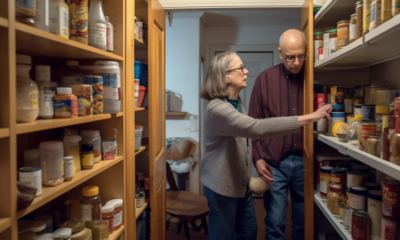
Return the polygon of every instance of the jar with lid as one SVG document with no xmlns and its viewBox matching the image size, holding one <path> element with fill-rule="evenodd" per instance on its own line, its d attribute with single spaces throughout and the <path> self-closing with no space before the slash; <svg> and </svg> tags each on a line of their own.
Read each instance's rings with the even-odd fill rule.
<svg viewBox="0 0 400 240">
<path fill-rule="evenodd" d="M 337 51 L 338 46 L 337 35 L 337 30 L 336 28 L 334 29 L 329 30 L 329 55 L 330 55 Z"/>
<path fill-rule="evenodd" d="M 337 23 L 337 39 L 338 49 L 340 49 L 348 45 L 349 43 L 349 20 L 342 20 Z"/>
<path fill-rule="evenodd" d="M 94 164 L 93 153 L 93 145 L 91 144 L 82 144 L 80 154 L 81 163 L 82 169 L 87 170 L 92 169 Z"/>
<path fill-rule="evenodd" d="M 65 180 L 68 181 L 72 180 L 74 175 L 74 158 L 71 156 L 65 156 L 64 159 L 64 166 L 65 176 Z"/>
<path fill-rule="evenodd" d="M 54 235 L 58 238 L 56 239 L 63 240 L 70 240 L 71 234 L 72 236 L 72 232 L 70 228 L 61 228 L 54 231 Z"/>
<path fill-rule="evenodd" d="M 359 142 L 359 148 L 364 151 L 366 152 L 368 151 L 367 146 L 367 139 L 371 136 L 376 136 L 376 124 L 374 123 L 362 122 L 359 127 L 357 133 L 358 138 Z"/>
<path fill-rule="evenodd" d="M 371 31 L 380 26 L 381 22 L 381 0 L 374 0 L 371 4 L 371 9 L 370 20 L 369 31 Z"/>
<path fill-rule="evenodd" d="M 92 239 L 95 240 L 103 240 L 103 225 L 101 220 L 95 220 L 91 221 L 85 223 L 86 227 L 91 230 L 92 234 Z"/>
<path fill-rule="evenodd" d="M 88 222 L 96 220 L 100 220 L 102 219 L 101 212 L 102 203 L 101 198 L 99 195 L 99 187 L 97 186 L 87 186 L 82 189 L 82 197 L 80 200 L 80 212 L 81 220 L 87 222 Z"/>
<path fill-rule="evenodd" d="M 56 186 L 64 182 L 64 172 L 63 168 L 64 162 L 64 157 L 63 152 L 64 154 L 63 146 L 62 142 L 56 141 L 49 141 L 47 142 L 41 142 L 39 146 L 41 159 L 42 177 L 42 181 L 43 185 L 50 186 Z"/>
<path fill-rule="evenodd" d="M 73 161 L 74 173 L 81 171 L 81 167 L 80 150 L 79 142 L 82 140 L 81 136 L 75 135 L 71 135 L 69 136 L 65 136 L 64 139 L 64 155 L 67 156 L 71 156 L 73 157 Z"/>
<path fill-rule="evenodd" d="M 356 22 L 357 17 L 356 17 L 357 15 L 356 14 L 352 14 L 350 19 L 349 26 L 349 43 L 351 43 L 355 41 L 356 39 L 356 26 L 357 20 Z"/>
<path fill-rule="evenodd" d="M 381 135 L 383 131 L 382 127 L 383 117 L 385 115 L 389 115 L 390 113 L 390 111 L 389 106 L 376 106 L 375 113 L 375 121 L 377 125 L 377 136 L 381 136 Z"/>
<path fill-rule="evenodd" d="M 101 208 L 102 215 L 102 219 L 105 221 L 106 221 L 108 227 L 109 233 L 111 233 L 113 232 L 114 220 L 114 205 L 110 204 L 106 205 Z"/>
<path fill-rule="evenodd" d="M 82 140 L 82 144 L 92 144 L 93 146 L 94 163 L 97 163 L 101 161 L 101 140 L 100 131 L 98 130 L 82 130 L 81 132 Z"/>
<path fill-rule="evenodd" d="M 339 204 L 343 202 L 344 204 L 345 200 L 345 194 L 344 196 L 342 185 L 338 184 L 331 183 L 330 188 L 330 190 L 327 195 L 327 207 L 330 211 L 332 214 L 337 215 L 339 214 Z"/>
<path fill-rule="evenodd" d="M 329 126 L 328 131 L 330 133 L 332 133 L 333 126 L 337 123 L 339 122 L 343 122 L 344 124 L 345 120 L 345 113 L 343 112 L 332 112 L 330 113 L 331 119 L 329 122 Z"/>
<path fill-rule="evenodd" d="M 46 223 L 43 221 L 34 221 L 34 225 L 32 229 L 30 230 L 35 233 L 36 236 L 40 236 L 45 234 L 46 232 Z"/>
<path fill-rule="evenodd" d="M 382 0 L 381 7 L 381 24 L 385 23 L 387 21 L 392 18 L 391 10 L 391 6 L 392 0 Z"/>
<path fill-rule="evenodd" d="M 46 223 L 46 233 L 52 233 L 53 231 L 53 219 L 52 215 L 41 215 L 36 217 L 32 220 L 37 221 L 42 221 Z"/>
<path fill-rule="evenodd" d="M 36 27 L 35 19 L 36 11 L 36 0 L 26 0 L 24 1 L 15 1 L 16 17 L 17 21 L 31 26 Z"/>
<path fill-rule="evenodd" d="M 368 153 L 377 157 L 381 156 L 380 155 L 380 146 L 379 141 L 380 143 L 380 138 L 377 136 L 369 136 L 367 140 L 367 147 Z"/>
<path fill-rule="evenodd" d="M 359 186 L 354 186 L 350 188 L 350 197 L 351 201 L 350 202 L 350 206 L 352 209 L 359 210 L 366 210 L 367 198 L 368 192 L 367 188 Z"/>
<path fill-rule="evenodd" d="M 351 217 L 352 218 L 351 225 L 351 230 L 352 238 L 355 239 L 369 239 L 370 237 L 370 218 L 368 213 L 364 211 L 360 210 L 355 210 L 357 211 L 354 211 Z"/>
<path fill-rule="evenodd" d="M 54 97 L 56 92 L 57 84 L 56 82 L 51 82 L 50 75 L 50 66 L 46 65 L 37 65 L 35 68 L 35 79 L 37 83 L 39 92 L 39 118 L 48 119 L 54 117 L 54 109 L 53 105 Z"/>
<path fill-rule="evenodd" d="M 36 167 L 40 168 L 41 167 L 40 156 L 40 152 L 38 148 L 37 149 L 25 150 L 24 153 L 24 166 L 28 167 Z"/>
<path fill-rule="evenodd" d="M 329 191 L 329 185 L 331 181 L 331 174 L 333 167 L 327 166 L 324 166 L 320 167 L 320 196 L 325 199 L 327 198 L 327 194 Z"/>
<path fill-rule="evenodd" d="M 110 205 L 114 206 L 114 224 L 113 229 L 115 230 L 119 229 L 122 225 L 123 213 L 123 200 L 121 199 L 114 199 L 107 202 L 106 205 Z"/>
<path fill-rule="evenodd" d="M 37 189 L 36 193 L 36 197 L 40 196 L 42 193 L 42 183 L 41 178 L 42 172 L 40 167 L 20 167 L 18 171 L 20 183 L 33 187 Z"/>
<path fill-rule="evenodd" d="M 30 79 L 29 73 L 31 69 L 31 57 L 27 55 L 16 54 L 16 59 L 17 67 L 16 65 L 17 82 L 16 86 L 17 90 L 17 99 L 16 103 L 17 107 L 17 122 L 22 123 L 26 123 L 35 121 L 39 114 L 39 103 L 38 99 L 39 97 L 38 88 L 36 83 Z"/>
<path fill-rule="evenodd" d="M 331 182 L 335 184 L 342 185 L 346 184 L 345 183 L 345 178 L 346 170 L 342 168 L 333 168 L 331 172 Z"/>
<path fill-rule="evenodd" d="M 370 168 L 368 165 L 360 164 L 355 165 L 351 166 L 351 170 L 358 171 L 363 173 L 363 180 L 361 181 L 366 182 L 369 180 L 369 176 Z"/>
<path fill-rule="evenodd" d="M 362 1 L 358 1 L 356 4 L 356 40 L 362 37 L 363 29 L 363 3 Z"/>
<path fill-rule="evenodd" d="M 400 13 L 400 0 L 392 0 L 392 17 L 394 17 Z"/>
<path fill-rule="evenodd" d="M 381 236 L 381 232 L 382 206 L 382 191 L 376 190 L 370 190 L 368 193 L 368 203 L 367 207 L 369 216 L 370 214 L 371 222 L 371 236 L 377 236 L 375 237 Z"/>
<path fill-rule="evenodd" d="M 321 47 L 323 47 L 323 32 L 314 32 L 313 38 L 314 42 L 314 62 L 318 62 L 318 49 Z"/>
<path fill-rule="evenodd" d="M 65 71 L 64 69 L 61 74 L 61 86 L 64 87 L 69 87 L 72 85 L 79 84 L 83 84 L 84 82 L 84 76 L 82 71 L 80 70 L 79 69 L 79 62 L 77 61 L 67 61 L 66 64 L 67 67 Z"/>
<path fill-rule="evenodd" d="M 363 31 L 362 35 L 364 35 L 368 33 L 369 32 L 370 20 L 371 10 L 371 6 L 372 0 L 363 0 Z"/>
</svg>

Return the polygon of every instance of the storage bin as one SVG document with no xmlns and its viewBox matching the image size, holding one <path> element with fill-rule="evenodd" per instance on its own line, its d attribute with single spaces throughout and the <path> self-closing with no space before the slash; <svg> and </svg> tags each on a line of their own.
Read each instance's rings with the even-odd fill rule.
<svg viewBox="0 0 400 240">
<path fill-rule="evenodd" d="M 147 94 L 148 90 L 148 89 L 143 86 L 139 86 L 139 92 L 138 107 L 142 107 L 143 104 Z"/>
<path fill-rule="evenodd" d="M 134 78 L 136 79 L 140 79 L 140 85 L 145 87 L 148 88 L 148 65 L 144 63 L 137 61 L 135 61 L 134 71 L 135 75 Z"/>
<path fill-rule="evenodd" d="M 64 173 L 63 169 L 64 161 L 64 155 L 63 142 L 55 141 L 49 141 L 47 142 L 41 142 L 39 146 L 40 152 L 41 161 L 42 175 L 42 181 L 43 185 L 50 186 L 56 186 L 64 182 Z"/>
</svg>

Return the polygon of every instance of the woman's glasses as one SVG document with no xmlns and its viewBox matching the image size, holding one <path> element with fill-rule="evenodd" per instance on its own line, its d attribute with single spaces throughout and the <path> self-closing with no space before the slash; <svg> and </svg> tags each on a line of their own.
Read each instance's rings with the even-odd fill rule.
<svg viewBox="0 0 400 240">
<path fill-rule="evenodd" d="M 228 70 L 225 72 L 232 72 L 230 71 L 240 70 L 244 75 L 245 65 L 242 65 L 244 66 L 237 68 Z"/>
</svg>

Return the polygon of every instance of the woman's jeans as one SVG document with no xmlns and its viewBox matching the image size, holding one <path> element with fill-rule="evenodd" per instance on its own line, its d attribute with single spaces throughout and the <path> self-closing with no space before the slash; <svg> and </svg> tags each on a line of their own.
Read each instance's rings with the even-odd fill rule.
<svg viewBox="0 0 400 240">
<path fill-rule="evenodd" d="M 224 240 L 255 240 L 257 237 L 257 223 L 252 194 L 250 193 L 242 198 L 233 198 L 220 195 L 204 186 L 204 189 L 210 211 L 209 214 L 209 240 L 215 240 L 219 239 Z"/>
</svg>

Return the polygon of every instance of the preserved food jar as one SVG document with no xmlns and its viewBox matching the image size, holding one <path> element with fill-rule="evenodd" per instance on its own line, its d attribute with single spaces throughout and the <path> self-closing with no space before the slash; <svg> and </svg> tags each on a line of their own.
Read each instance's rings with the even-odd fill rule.
<svg viewBox="0 0 400 240">
<path fill-rule="evenodd" d="M 33 187 L 37 189 L 36 193 L 36 197 L 40 196 L 42 193 L 42 181 L 41 172 L 42 172 L 40 167 L 32 167 L 28 165 L 27 167 L 23 167 L 18 169 L 19 177 L 19 182 L 25 185 L 27 185 Z"/>
<path fill-rule="evenodd" d="M 27 0 L 23 1 L 15 1 L 16 16 L 16 20 L 20 22 L 31 26 L 36 27 L 35 19 L 36 11 L 36 0 Z"/>
<path fill-rule="evenodd" d="M 330 190 L 327 195 L 327 207 L 330 211 L 332 214 L 337 215 L 339 214 L 339 204 L 345 202 L 345 194 L 344 196 L 342 185 L 332 183 L 330 186 Z"/>
<path fill-rule="evenodd" d="M 64 157 L 63 152 L 64 154 L 63 146 L 62 142 L 56 141 L 49 141 L 47 142 L 41 142 L 39 146 L 41 159 L 42 175 L 42 181 L 43 185 L 50 186 L 56 186 L 64 182 L 64 172 L 63 168 L 64 162 Z"/>
<path fill-rule="evenodd" d="M 327 198 L 327 194 L 329 191 L 329 185 L 331 181 L 331 174 L 333 167 L 327 166 L 322 166 L 320 169 L 320 194 L 321 198 Z"/>
<path fill-rule="evenodd" d="M 382 208 L 382 192 L 378 190 L 370 190 L 368 193 L 368 205 L 367 209 L 371 219 L 371 235 L 376 237 L 381 236 L 381 232 Z"/>
<path fill-rule="evenodd" d="M 314 62 L 318 62 L 318 49 L 321 47 L 323 47 L 323 32 L 315 32 L 314 35 L 313 39 L 314 41 Z"/>
<path fill-rule="evenodd" d="M 113 229 L 116 230 L 120 228 L 122 224 L 123 214 L 123 200 L 121 199 L 114 199 L 107 202 L 106 205 L 113 205 L 114 207 L 114 222 Z"/>
<path fill-rule="evenodd" d="M 329 30 L 329 55 L 330 55 L 337 51 L 338 44 L 337 37 L 337 29 L 333 29 Z"/>
<path fill-rule="evenodd" d="M 340 49 L 348 45 L 349 43 L 349 20 L 342 20 L 337 23 L 337 39 L 338 49 Z"/>
<path fill-rule="evenodd" d="M 356 26 L 357 20 L 356 22 L 357 17 L 356 17 L 357 15 L 356 14 L 352 14 L 350 19 L 349 28 L 349 43 L 351 43 L 355 41 L 356 39 Z"/>
<path fill-rule="evenodd" d="M 82 197 L 80 200 L 80 212 L 81 220 L 87 222 L 93 221 L 96 220 L 101 220 L 102 218 L 101 213 L 101 209 L 102 205 L 101 198 L 99 195 L 99 190 L 98 186 L 87 186 L 82 189 Z"/>
<path fill-rule="evenodd" d="M 381 7 L 381 24 L 385 23 L 387 21 L 392 18 L 391 9 L 391 4 L 392 0 L 382 0 Z"/>
<path fill-rule="evenodd" d="M 101 208 L 102 214 L 102 219 L 106 221 L 107 222 L 108 230 L 109 228 L 109 233 L 111 233 L 113 232 L 114 222 L 114 205 L 110 204 L 107 204 Z"/>
<path fill-rule="evenodd" d="M 97 163 L 101 161 L 101 140 L 100 131 L 98 130 L 82 130 L 81 132 L 82 140 L 82 144 L 91 144 L 93 145 L 94 163 Z"/>
<path fill-rule="evenodd" d="M 367 152 L 367 139 L 371 136 L 376 136 L 376 124 L 374 123 L 368 123 L 362 122 L 359 127 L 357 134 L 359 142 L 359 148 L 364 151 Z"/>
<path fill-rule="evenodd" d="M 17 82 L 16 86 L 17 90 L 17 97 L 16 101 L 17 109 L 17 122 L 22 123 L 26 123 L 35 121 L 39 114 L 38 87 L 36 83 L 30 79 L 29 73 L 31 69 L 31 56 L 18 54 L 16 56 L 17 69 L 16 70 L 17 78 Z"/>
<path fill-rule="evenodd" d="M 81 148 L 80 157 L 81 161 L 82 169 L 87 170 L 92 169 L 94 164 L 93 155 L 93 145 L 91 144 L 82 144 Z"/>
<path fill-rule="evenodd" d="M 363 0 L 363 31 L 362 35 L 364 35 L 368 33 L 369 31 L 370 20 L 371 10 L 371 4 L 372 0 Z"/>
<path fill-rule="evenodd" d="M 363 29 L 363 3 L 362 1 L 358 1 L 356 4 L 356 36 L 356 40 L 362 37 Z"/>
<path fill-rule="evenodd" d="M 381 22 L 381 0 L 375 0 L 371 3 L 371 7 L 370 22 L 369 31 L 371 31 L 379 26 L 380 26 Z"/>
</svg>

